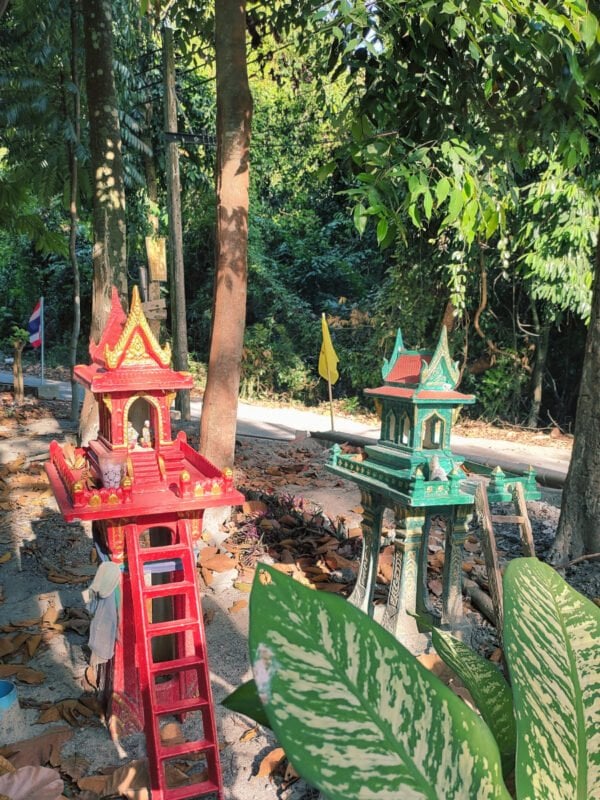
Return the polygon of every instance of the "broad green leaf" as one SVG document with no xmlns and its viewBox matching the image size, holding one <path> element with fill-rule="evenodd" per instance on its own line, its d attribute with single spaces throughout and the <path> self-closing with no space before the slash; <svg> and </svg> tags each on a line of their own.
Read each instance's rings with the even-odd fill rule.
<svg viewBox="0 0 600 800">
<path fill-rule="evenodd" d="M 500 751 L 505 772 L 512 772 L 514 766 L 516 735 L 512 694 L 510 687 L 496 666 L 476 653 L 473 649 L 446 632 L 430 626 L 433 645 L 440 658 L 457 674 L 471 694 L 479 711 L 494 736 Z"/>
<path fill-rule="evenodd" d="M 447 197 L 450 191 L 450 182 L 447 177 L 442 177 L 436 185 L 435 190 L 436 197 L 438 205 L 441 205 Z"/>
<path fill-rule="evenodd" d="M 259 564 L 250 600 L 250 655 L 259 696 L 279 742 L 299 773 L 332 800 L 485 800 L 489 798 L 510 798 L 501 780 L 498 747 L 485 723 L 378 624 L 340 597 L 312 591 L 271 568 Z"/>
<path fill-rule="evenodd" d="M 581 31 L 582 38 L 587 48 L 590 49 L 596 42 L 598 30 L 598 22 L 594 14 L 588 11 L 585 16 L 582 22 Z"/>
<path fill-rule="evenodd" d="M 222 700 L 222 705 L 231 710 L 249 717 L 259 724 L 270 728 L 270 724 L 258 694 L 255 681 L 249 680 L 235 689 L 232 693 Z"/>
<path fill-rule="evenodd" d="M 504 578 L 504 641 L 513 689 L 517 729 L 517 763 L 516 780 L 518 797 L 534 800 L 590 800 L 600 796 L 600 609 L 573 589 L 550 567 L 533 558 L 513 560 L 507 568 Z"/>
<path fill-rule="evenodd" d="M 464 200 L 462 191 L 460 187 L 455 187 L 451 192 L 448 210 L 448 217 L 450 222 L 453 222 L 458 216 L 462 209 Z"/>
<path fill-rule="evenodd" d="M 378 221 L 377 227 L 377 243 L 380 245 L 385 239 L 387 235 L 388 231 L 388 224 L 387 219 L 383 218 Z"/>
<path fill-rule="evenodd" d="M 433 198 L 430 191 L 428 190 L 424 193 L 423 201 L 424 209 L 427 221 L 431 219 L 433 205 Z"/>
<path fill-rule="evenodd" d="M 362 235 L 365 231 L 368 219 L 367 213 L 365 208 L 361 203 L 354 208 L 353 217 L 354 224 L 360 235 Z"/>
</svg>

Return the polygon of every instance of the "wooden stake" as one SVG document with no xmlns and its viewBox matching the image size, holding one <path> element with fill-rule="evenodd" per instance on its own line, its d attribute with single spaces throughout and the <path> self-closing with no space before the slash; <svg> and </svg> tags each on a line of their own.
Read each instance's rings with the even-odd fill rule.
<svg viewBox="0 0 600 800">
<path fill-rule="evenodd" d="M 328 387 L 329 397 L 330 409 L 331 427 L 332 432 L 335 430 L 334 425 L 333 401 L 332 398 L 332 385 L 330 380 L 328 378 Z"/>
</svg>

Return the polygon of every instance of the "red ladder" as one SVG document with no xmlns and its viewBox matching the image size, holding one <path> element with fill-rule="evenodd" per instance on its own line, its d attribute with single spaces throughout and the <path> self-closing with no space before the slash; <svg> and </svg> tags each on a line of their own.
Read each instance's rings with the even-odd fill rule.
<svg viewBox="0 0 600 800">
<path fill-rule="evenodd" d="M 167 546 L 143 547 L 136 526 L 127 526 L 126 547 L 135 622 L 138 671 L 143 708 L 152 800 L 223 800 L 222 781 L 200 597 L 196 578 L 195 559 L 188 525 L 181 520 L 172 536 L 173 542 Z M 173 716 L 180 718 L 193 712 L 201 719 L 201 736 L 189 742 L 170 744 L 161 740 L 161 726 Z M 186 758 L 194 762 L 196 776 L 190 775 L 186 785 L 169 786 L 167 769 Z M 145 570 L 158 562 L 172 562 L 164 571 L 169 573 L 169 583 L 147 586 L 144 579 Z M 155 662 L 151 643 L 158 637 L 169 637 L 174 644 L 174 659 Z M 170 598 L 173 619 L 152 623 L 152 600 Z"/>
</svg>

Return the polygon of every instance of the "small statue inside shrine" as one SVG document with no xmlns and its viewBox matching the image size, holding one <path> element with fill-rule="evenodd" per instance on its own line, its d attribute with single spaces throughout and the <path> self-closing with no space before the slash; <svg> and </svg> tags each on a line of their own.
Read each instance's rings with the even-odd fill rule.
<svg viewBox="0 0 600 800">
<path fill-rule="evenodd" d="M 145 448 L 152 448 L 152 432 L 149 420 L 145 420 L 143 426 L 140 441 L 141 446 Z"/>
<path fill-rule="evenodd" d="M 134 450 L 138 443 L 138 432 L 129 419 L 127 429 L 127 442 L 129 450 Z"/>
</svg>

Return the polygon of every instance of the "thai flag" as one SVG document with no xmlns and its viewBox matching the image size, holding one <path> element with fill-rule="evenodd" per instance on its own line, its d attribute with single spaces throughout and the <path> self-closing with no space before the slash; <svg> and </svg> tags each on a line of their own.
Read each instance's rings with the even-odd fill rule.
<svg viewBox="0 0 600 800">
<path fill-rule="evenodd" d="M 42 300 L 39 300 L 34 309 L 27 324 L 27 329 L 29 333 L 29 340 L 31 345 L 35 348 L 42 346 L 41 329 Z"/>
</svg>

